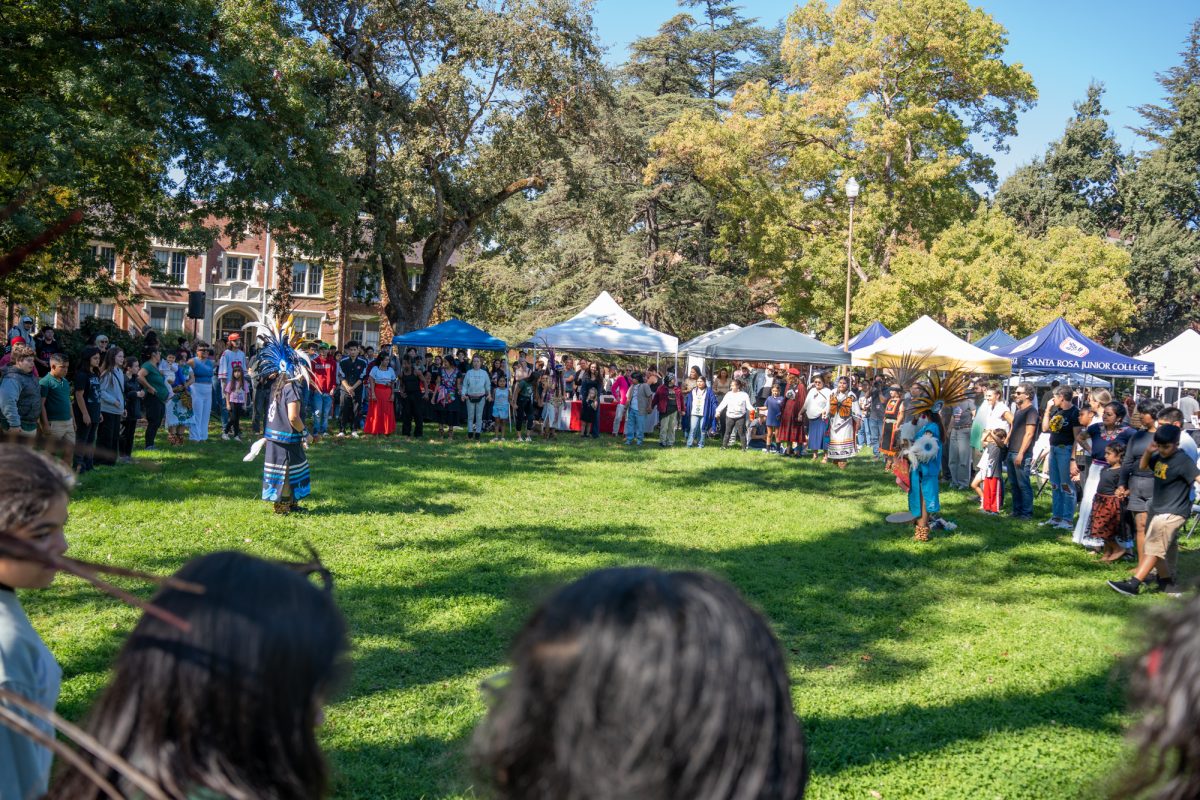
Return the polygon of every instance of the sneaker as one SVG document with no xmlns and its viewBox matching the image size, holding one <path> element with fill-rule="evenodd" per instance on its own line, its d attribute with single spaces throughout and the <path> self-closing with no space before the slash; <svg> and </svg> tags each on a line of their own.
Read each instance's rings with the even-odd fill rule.
<svg viewBox="0 0 1200 800">
<path fill-rule="evenodd" d="M 1113 590 L 1121 594 L 1128 596 L 1137 596 L 1141 586 L 1141 581 L 1136 582 L 1132 579 L 1122 581 L 1107 581 L 1107 585 Z"/>
<path fill-rule="evenodd" d="M 336 434 L 338 438 L 344 438 L 346 435 L 344 431 L 340 431 Z"/>
<path fill-rule="evenodd" d="M 1075 526 L 1071 521 L 1065 520 L 1059 520 L 1053 527 L 1065 530 L 1073 530 Z"/>
<path fill-rule="evenodd" d="M 221 438 L 223 441 L 227 441 L 231 438 L 228 433 L 222 433 Z"/>
<path fill-rule="evenodd" d="M 1048 526 L 1057 527 L 1060 521 L 1057 517 L 1053 517 L 1038 523 L 1038 527 L 1046 527 Z"/>
</svg>

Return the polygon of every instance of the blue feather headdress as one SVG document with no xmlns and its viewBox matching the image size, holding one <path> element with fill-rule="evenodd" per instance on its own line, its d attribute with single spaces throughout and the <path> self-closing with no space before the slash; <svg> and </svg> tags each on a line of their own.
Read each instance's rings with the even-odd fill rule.
<svg viewBox="0 0 1200 800">
<path fill-rule="evenodd" d="M 282 374 L 290 381 L 304 380 L 311 385 L 315 385 L 309 355 L 297 349 L 302 335 L 294 330 L 293 317 L 289 316 L 282 326 L 269 326 L 254 322 L 247 325 L 242 329 L 255 329 L 261 342 L 261 346 L 253 359 L 250 368 L 254 375 L 261 377 Z"/>
</svg>

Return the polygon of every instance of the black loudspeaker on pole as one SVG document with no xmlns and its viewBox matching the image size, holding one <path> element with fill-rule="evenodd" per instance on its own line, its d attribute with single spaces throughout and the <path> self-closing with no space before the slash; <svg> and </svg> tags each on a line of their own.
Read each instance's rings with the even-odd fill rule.
<svg viewBox="0 0 1200 800">
<path fill-rule="evenodd" d="M 191 291 L 188 295 L 188 305 L 187 316 L 192 319 L 203 319 L 205 315 L 206 293 L 203 291 Z"/>
</svg>

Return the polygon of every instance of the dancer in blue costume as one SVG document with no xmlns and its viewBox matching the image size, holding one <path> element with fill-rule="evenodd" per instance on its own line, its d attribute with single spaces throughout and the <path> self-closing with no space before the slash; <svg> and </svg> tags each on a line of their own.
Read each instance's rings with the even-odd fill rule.
<svg viewBox="0 0 1200 800">
<path fill-rule="evenodd" d="M 915 540 L 927 542 L 930 529 L 930 515 L 940 512 L 939 478 L 941 469 L 941 431 L 938 422 L 938 410 L 928 409 L 920 413 L 917 418 L 918 428 L 908 452 L 910 464 L 909 512 L 915 517 Z"/>
<path fill-rule="evenodd" d="M 250 369 L 258 381 L 266 380 L 265 390 L 271 393 L 263 439 L 257 440 L 244 460 L 251 461 L 265 448 L 265 460 L 261 499 L 273 503 L 275 514 L 287 514 L 300 508 L 297 502 L 311 494 L 310 471 L 306 453 L 307 445 L 311 438 L 303 423 L 301 382 L 314 383 L 307 355 L 296 348 L 300 337 L 294 332 L 290 316 L 282 328 L 270 328 L 256 323 L 262 343 Z"/>
</svg>

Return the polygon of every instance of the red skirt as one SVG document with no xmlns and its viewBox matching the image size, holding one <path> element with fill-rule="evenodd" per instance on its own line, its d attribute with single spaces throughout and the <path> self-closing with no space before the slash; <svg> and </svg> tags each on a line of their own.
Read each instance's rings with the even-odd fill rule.
<svg viewBox="0 0 1200 800">
<path fill-rule="evenodd" d="M 782 412 L 781 426 L 777 437 L 780 442 L 800 444 L 804 442 L 805 433 L 803 424 L 799 420 L 801 409 L 801 403 L 793 397 L 785 402 Z"/>
<path fill-rule="evenodd" d="M 1120 531 L 1122 511 L 1121 500 L 1114 495 L 1096 494 L 1093 500 L 1090 525 L 1090 534 L 1095 537 L 1103 539 L 1108 539 L 1113 537 Z"/>
<path fill-rule="evenodd" d="M 393 393 L 391 387 L 377 384 L 374 389 L 365 423 L 364 430 L 365 434 L 384 435 L 391 435 L 395 430 L 395 415 L 392 399 Z"/>
</svg>

